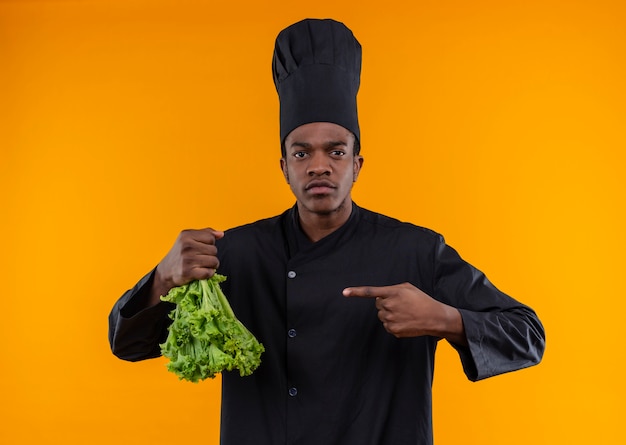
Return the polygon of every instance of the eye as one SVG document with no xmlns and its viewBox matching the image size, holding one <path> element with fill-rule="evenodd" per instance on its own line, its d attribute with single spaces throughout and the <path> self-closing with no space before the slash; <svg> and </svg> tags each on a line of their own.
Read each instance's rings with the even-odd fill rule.
<svg viewBox="0 0 626 445">
<path fill-rule="evenodd" d="M 292 154 L 296 158 L 300 159 L 305 157 L 306 156 L 306 152 L 302 151 L 298 151 Z"/>
<path fill-rule="evenodd" d="M 343 150 L 339 149 L 335 149 L 330 152 L 330 155 L 334 157 L 341 157 L 345 156 L 346 152 Z"/>
</svg>

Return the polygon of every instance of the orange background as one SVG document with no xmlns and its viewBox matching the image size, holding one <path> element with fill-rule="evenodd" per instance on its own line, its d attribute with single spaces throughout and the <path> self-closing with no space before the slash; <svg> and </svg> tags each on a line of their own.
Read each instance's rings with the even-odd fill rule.
<svg viewBox="0 0 626 445">
<path fill-rule="evenodd" d="M 365 48 L 360 102 L 364 166 L 353 196 L 360 205 L 437 230 L 472 263 L 486 272 L 496 285 L 537 310 L 547 329 L 548 347 L 542 365 L 477 383 L 466 381 L 455 353 L 446 343 L 439 348 L 435 382 L 434 429 L 437 444 L 624 444 L 624 302 L 626 98 L 626 12 L 622 0 L 461 1 L 313 2 L 306 6 L 292 1 L 0 1 L 0 163 L 2 319 L 0 323 L 0 444 L 145 444 L 196 443 L 218 444 L 219 379 L 196 384 L 178 381 L 160 359 L 132 364 L 112 357 L 107 342 L 107 315 L 114 301 L 162 258 L 181 229 L 207 226 L 222 229 L 279 213 L 294 202 L 279 172 L 278 105 L 269 69 L 274 38 L 280 29 L 305 17 L 332 17 L 349 24 Z"/>
</svg>

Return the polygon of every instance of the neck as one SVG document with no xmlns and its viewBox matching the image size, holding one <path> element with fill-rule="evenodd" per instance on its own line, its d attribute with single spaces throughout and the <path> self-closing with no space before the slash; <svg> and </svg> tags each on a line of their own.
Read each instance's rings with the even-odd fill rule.
<svg viewBox="0 0 626 445">
<path fill-rule="evenodd" d="M 329 213 L 318 213 L 308 210 L 298 203 L 298 209 L 300 225 L 303 231 L 312 242 L 316 242 L 338 229 L 346 223 L 350 216 L 352 211 L 352 201 L 348 198 L 340 207 Z"/>
</svg>

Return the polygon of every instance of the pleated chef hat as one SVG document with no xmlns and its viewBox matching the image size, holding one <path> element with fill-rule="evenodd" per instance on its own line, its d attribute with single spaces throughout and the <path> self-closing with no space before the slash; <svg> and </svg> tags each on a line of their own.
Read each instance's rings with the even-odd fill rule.
<svg viewBox="0 0 626 445">
<path fill-rule="evenodd" d="M 282 144 L 290 132 L 301 125 L 313 122 L 329 122 L 337 124 L 351 131 L 360 140 L 356 98 L 360 83 L 361 59 L 361 46 L 352 33 L 344 24 L 330 19 L 305 19 L 290 26 L 281 31 L 276 39 L 272 65 L 274 81 L 280 99 L 280 136 Z"/>
</svg>

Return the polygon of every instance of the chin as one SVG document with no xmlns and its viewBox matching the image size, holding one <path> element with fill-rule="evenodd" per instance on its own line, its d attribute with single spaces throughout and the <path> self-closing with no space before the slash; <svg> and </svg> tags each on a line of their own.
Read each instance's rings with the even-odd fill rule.
<svg viewBox="0 0 626 445">
<path fill-rule="evenodd" d="M 345 208 L 345 200 L 339 203 L 319 200 L 319 201 L 310 202 L 305 204 L 304 203 L 304 207 L 311 212 L 321 216 L 328 216 L 333 214 L 339 212 Z"/>
</svg>

